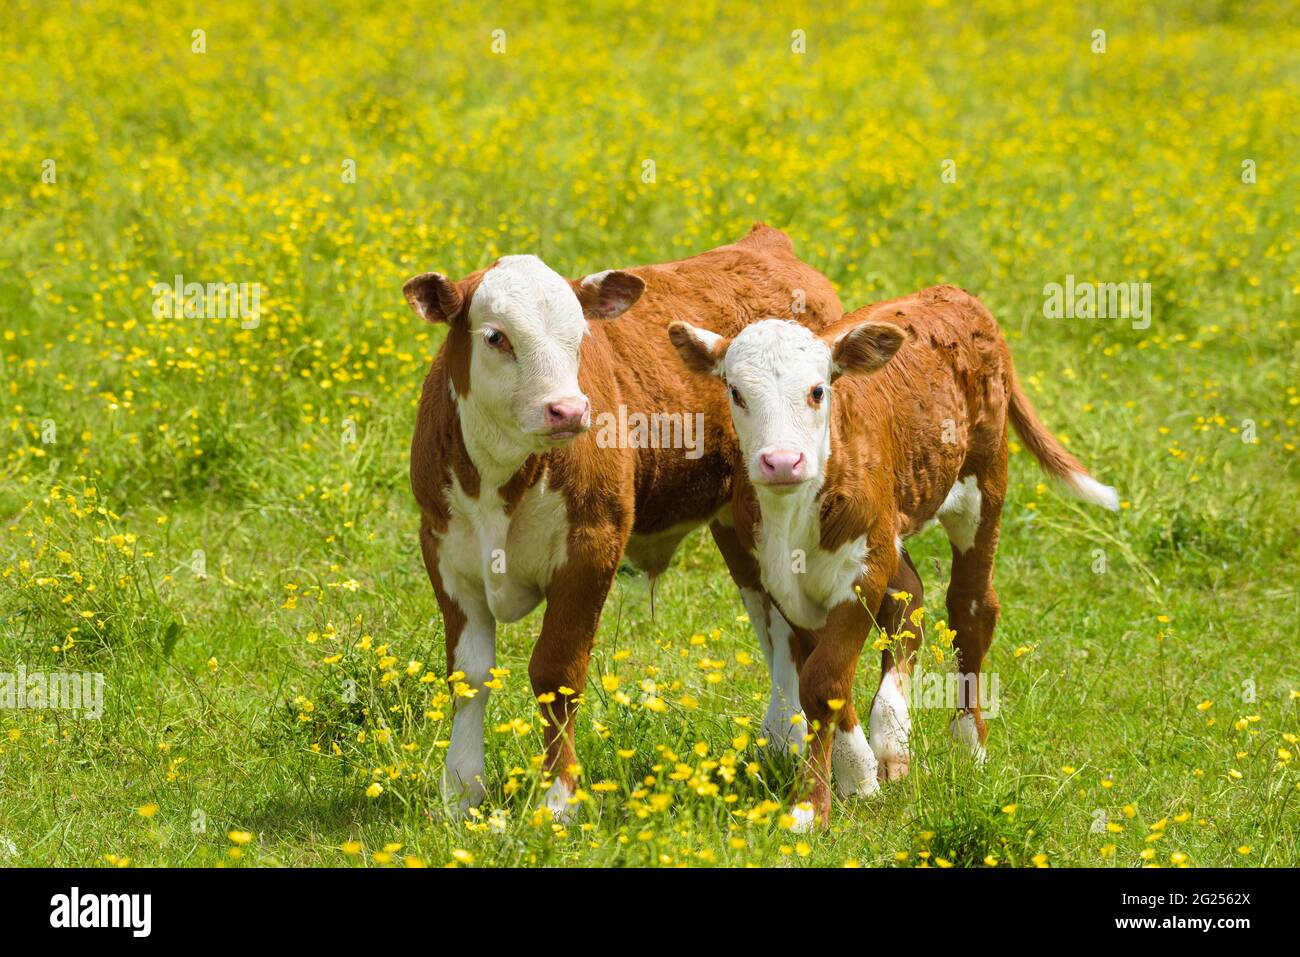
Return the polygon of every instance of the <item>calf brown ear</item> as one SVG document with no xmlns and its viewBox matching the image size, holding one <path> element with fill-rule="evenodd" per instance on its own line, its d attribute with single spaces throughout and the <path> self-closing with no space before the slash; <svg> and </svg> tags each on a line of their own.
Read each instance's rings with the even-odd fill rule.
<svg viewBox="0 0 1300 957">
<path fill-rule="evenodd" d="M 464 297 L 458 286 L 439 273 L 429 272 L 411 278 L 403 285 L 403 293 L 408 303 L 416 313 L 428 322 L 449 322 L 458 315 L 464 304 Z"/>
<path fill-rule="evenodd" d="M 645 288 L 645 281 L 630 273 L 618 270 L 609 270 L 590 275 L 572 285 L 587 318 L 612 319 L 623 313 L 639 299 Z"/>
<path fill-rule="evenodd" d="M 870 373 L 886 365 L 907 339 L 908 333 L 899 326 L 883 322 L 867 321 L 856 326 L 836 338 L 832 347 L 832 381 L 845 373 Z"/>
<path fill-rule="evenodd" d="M 679 321 L 671 324 L 668 330 L 669 337 L 687 367 L 697 373 L 712 375 L 720 375 L 722 362 L 731 341 L 716 334 L 694 327 L 687 323 Z"/>
</svg>

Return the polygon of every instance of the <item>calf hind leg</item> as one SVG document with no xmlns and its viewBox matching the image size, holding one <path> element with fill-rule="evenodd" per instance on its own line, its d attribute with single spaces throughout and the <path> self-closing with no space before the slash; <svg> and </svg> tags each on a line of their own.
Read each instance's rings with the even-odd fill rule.
<svg viewBox="0 0 1300 957">
<path fill-rule="evenodd" d="M 978 509 L 978 524 L 972 536 L 969 529 L 948 532 L 952 545 L 952 576 L 946 599 L 949 626 L 956 631 L 955 644 L 958 671 L 956 713 L 951 725 L 953 737 L 966 747 L 979 762 L 985 758 L 984 744 L 987 734 L 982 705 L 987 703 L 981 693 L 980 668 L 991 643 L 1000 608 L 992 583 L 994 560 L 998 540 L 1000 516 L 1006 481 L 1006 461 L 1002 456 L 999 466 L 980 475 L 978 483 L 979 499 L 973 506 Z"/>
<path fill-rule="evenodd" d="M 923 623 L 919 617 L 913 625 L 912 616 L 925 605 L 922 582 L 906 550 L 900 547 L 900 562 L 883 599 L 877 621 L 883 632 L 898 641 L 882 651 L 881 680 L 871 708 L 869 742 L 877 760 L 878 774 L 881 781 L 900 779 L 909 773 L 911 720 L 908 700 L 911 676 L 917 653 L 923 642 Z M 903 593 L 911 597 L 901 600 Z"/>
<path fill-rule="evenodd" d="M 832 747 L 833 777 L 837 794 L 842 797 L 868 796 L 879 792 L 879 782 L 904 777 L 909 767 L 910 717 L 908 707 L 908 680 L 922 637 L 921 625 L 911 623 L 912 614 L 923 606 L 923 590 L 920 578 L 905 549 L 900 548 L 898 565 L 887 587 L 876 617 L 876 623 L 886 636 L 902 636 L 899 643 L 882 652 L 882 677 L 870 713 L 870 735 L 865 734 L 850 700 L 840 714 Z"/>
</svg>

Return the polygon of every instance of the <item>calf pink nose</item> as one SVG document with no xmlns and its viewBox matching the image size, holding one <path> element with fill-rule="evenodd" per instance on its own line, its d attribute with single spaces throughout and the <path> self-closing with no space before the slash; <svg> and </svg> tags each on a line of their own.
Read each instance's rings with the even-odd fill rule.
<svg viewBox="0 0 1300 957">
<path fill-rule="evenodd" d="M 566 398 L 548 403 L 546 407 L 547 424 L 551 432 L 563 432 L 582 431 L 587 428 L 590 405 L 588 399 L 584 396 L 573 398 Z"/>
<path fill-rule="evenodd" d="M 761 474 L 766 481 L 777 483 L 802 481 L 805 473 L 805 459 L 803 453 L 781 450 L 761 454 L 759 460 Z"/>
</svg>

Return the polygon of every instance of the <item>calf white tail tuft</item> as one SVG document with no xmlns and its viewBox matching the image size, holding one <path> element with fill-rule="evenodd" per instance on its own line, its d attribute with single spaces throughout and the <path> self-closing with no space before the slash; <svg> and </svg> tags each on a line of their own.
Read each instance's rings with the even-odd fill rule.
<svg viewBox="0 0 1300 957">
<path fill-rule="evenodd" d="M 1059 441 L 1046 429 L 1038 418 L 1020 386 L 1013 369 L 1009 369 L 1008 389 L 1009 395 L 1009 416 L 1014 429 L 1047 474 L 1063 483 L 1070 492 L 1085 502 L 1116 511 L 1120 508 L 1116 489 L 1097 482 L 1077 459 L 1066 451 Z"/>
<path fill-rule="evenodd" d="M 1063 482 L 1076 497 L 1087 503 L 1100 506 L 1112 511 L 1119 511 L 1119 499 L 1116 489 L 1102 484 L 1086 473 L 1076 471 L 1064 478 Z"/>
</svg>

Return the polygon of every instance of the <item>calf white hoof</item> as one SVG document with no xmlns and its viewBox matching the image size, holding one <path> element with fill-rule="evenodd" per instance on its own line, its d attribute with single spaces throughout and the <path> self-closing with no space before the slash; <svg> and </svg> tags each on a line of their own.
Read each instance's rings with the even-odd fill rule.
<svg viewBox="0 0 1300 957">
<path fill-rule="evenodd" d="M 910 763 L 909 758 L 905 755 L 900 757 L 878 759 L 878 780 L 882 783 L 900 780 L 908 776 L 910 769 Z"/>
<path fill-rule="evenodd" d="M 486 792 L 482 779 L 482 771 L 473 773 L 468 779 L 448 768 L 444 768 L 441 785 L 441 790 L 443 805 L 448 814 L 458 819 L 467 818 L 470 808 L 479 806 L 485 798 Z"/>
<path fill-rule="evenodd" d="M 791 722 L 788 716 L 783 716 L 779 719 L 769 719 L 764 722 L 761 734 L 767 740 L 766 749 L 773 753 L 788 757 L 802 755 L 806 745 L 805 738 L 807 730 L 806 720 Z"/>
<path fill-rule="evenodd" d="M 577 805 L 569 800 L 573 797 L 573 793 L 561 778 L 555 778 L 549 787 L 544 798 L 543 805 L 551 811 L 552 818 L 556 823 L 565 824 L 570 823 L 577 815 Z"/>
<path fill-rule="evenodd" d="M 832 743 L 832 775 L 836 792 L 841 798 L 868 797 L 880 792 L 876 757 L 866 739 L 862 727 L 858 725 L 850 731 L 836 731 Z"/>
<path fill-rule="evenodd" d="M 863 799 L 873 797 L 880 793 L 880 780 L 878 771 L 873 771 L 869 777 L 864 777 L 855 782 L 845 783 L 837 776 L 835 787 L 837 796 L 843 799 Z"/>
<path fill-rule="evenodd" d="M 816 827 L 816 813 L 811 804 L 804 802 L 793 807 L 791 812 L 794 822 L 790 829 L 793 833 L 809 833 Z"/>
<path fill-rule="evenodd" d="M 987 760 L 987 752 L 980 739 L 973 715 L 969 713 L 963 713 L 950 722 L 950 732 L 954 740 L 970 755 L 977 767 L 982 767 Z"/>
<path fill-rule="evenodd" d="M 877 759 L 879 781 L 897 780 L 906 776 L 910 769 L 910 735 L 911 725 L 906 698 L 902 695 L 896 674 L 889 673 L 884 676 L 873 704 L 870 719 L 869 743 Z"/>
</svg>

